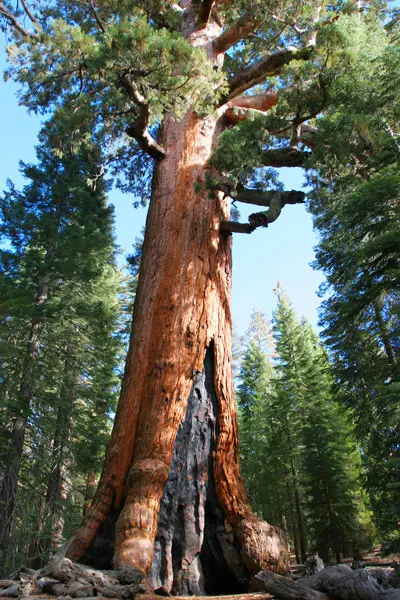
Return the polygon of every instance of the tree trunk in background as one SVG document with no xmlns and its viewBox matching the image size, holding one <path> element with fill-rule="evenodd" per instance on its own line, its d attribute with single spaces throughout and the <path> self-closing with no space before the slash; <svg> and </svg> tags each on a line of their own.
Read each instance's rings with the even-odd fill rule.
<svg viewBox="0 0 400 600">
<path fill-rule="evenodd" d="M 378 327 L 380 334 L 381 340 L 384 346 L 386 355 L 389 363 L 392 368 L 395 365 L 396 361 L 395 353 L 391 342 L 390 337 L 387 326 L 384 320 L 382 315 L 383 307 L 383 302 L 382 298 L 378 298 L 373 302 L 373 306 Z"/>
<path fill-rule="evenodd" d="M 22 371 L 17 410 L 18 414 L 13 418 L 10 430 L 7 454 L 4 462 L 5 466 L 0 493 L 0 507 L 2 515 L 0 530 L 0 557 L 4 562 L 8 546 L 8 539 L 12 524 L 18 489 L 19 476 L 28 419 L 34 387 L 35 373 L 35 366 L 39 353 L 41 335 L 43 328 L 43 318 L 41 311 L 46 302 L 49 291 L 49 277 L 47 274 L 42 276 L 39 283 L 35 303 L 38 312 L 32 320 L 26 351 L 22 366 Z M 45 261 L 50 260 L 50 251 L 46 253 Z"/>
<path fill-rule="evenodd" d="M 292 525 L 294 549 L 297 563 L 300 564 L 301 562 L 301 558 L 300 547 L 295 516 L 295 512 L 293 504 L 292 491 L 289 484 L 288 477 L 288 470 L 285 466 L 286 478 L 285 476 L 286 481 L 286 485 L 289 505 L 291 521 Z"/>
<path fill-rule="evenodd" d="M 71 540 L 66 555 L 75 560 L 84 559 L 96 566 L 113 549 L 115 567 L 134 566 L 140 568 L 170 590 L 196 593 L 212 575 L 202 575 L 199 565 L 199 553 L 207 553 L 200 560 L 210 573 L 221 569 L 247 579 L 247 575 L 264 567 L 283 571 L 287 569 L 287 547 L 278 530 L 251 514 L 239 472 L 237 423 L 231 372 L 231 237 L 220 234 L 219 223 L 228 217 L 229 203 L 220 196 L 211 199 L 205 189 L 206 164 L 212 152 L 218 130 L 218 122 L 213 116 L 202 119 L 188 113 L 179 124 L 167 115 L 163 128 L 161 142 L 169 155 L 157 165 L 154 178 L 133 320 L 131 340 L 119 405 L 102 475 L 96 495 L 82 527 Z M 206 458 L 191 483 L 201 497 L 195 510 L 192 490 L 184 501 L 186 513 L 198 511 L 198 524 L 191 529 L 197 541 L 176 532 L 173 523 L 168 534 L 157 536 L 157 528 L 165 529 L 161 508 L 168 501 L 162 498 L 176 470 L 172 467 L 176 435 L 184 426 L 185 414 L 187 419 L 197 418 L 200 423 L 216 419 L 215 431 L 197 435 L 213 438 L 202 450 L 195 445 L 188 448 L 187 457 L 211 453 L 213 478 L 209 477 L 211 467 Z M 213 370 L 212 387 L 196 404 L 194 417 L 189 417 L 188 399 L 199 389 L 198 376 L 208 379 L 207 370 Z M 219 531 L 208 539 L 224 538 L 219 550 L 205 550 L 215 542 L 201 543 L 210 527 Z M 178 509 L 176 529 L 182 528 L 183 516 Z M 165 563 L 152 569 L 155 548 L 155 563 L 161 555 Z M 207 394 L 215 397 L 213 418 Z M 171 547 L 167 550 L 160 549 L 161 538 Z M 243 567 L 238 571 L 238 559 Z"/>
<path fill-rule="evenodd" d="M 60 405 L 57 412 L 56 426 L 53 441 L 53 445 L 51 471 L 47 490 L 46 503 L 47 536 L 43 543 L 43 549 L 52 552 L 58 550 L 63 542 L 64 517 L 65 505 L 71 487 L 69 469 L 70 469 L 69 446 L 71 423 L 71 414 L 73 409 L 75 380 L 70 370 L 71 356 L 74 349 L 69 344 L 65 349 L 64 371 L 60 391 Z"/>
<path fill-rule="evenodd" d="M 320 468 L 321 476 L 323 484 L 325 500 L 329 517 L 329 521 L 331 530 L 331 537 L 333 533 L 333 544 L 335 555 L 336 562 L 339 564 L 341 561 L 341 545 L 337 535 L 335 517 L 331 506 L 329 488 L 325 468 L 324 462 L 319 444 L 317 444 L 317 449 Z M 329 556 L 327 552 L 326 555 L 322 557 L 325 562 L 329 561 Z"/>
</svg>

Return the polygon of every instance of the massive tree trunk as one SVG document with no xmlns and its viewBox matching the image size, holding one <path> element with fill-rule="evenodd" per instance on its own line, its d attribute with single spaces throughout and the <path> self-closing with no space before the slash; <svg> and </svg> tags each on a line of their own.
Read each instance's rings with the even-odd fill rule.
<svg viewBox="0 0 400 600">
<path fill-rule="evenodd" d="M 249 507 L 239 471 L 237 422 L 232 380 L 231 345 L 231 236 L 220 232 L 220 224 L 229 218 L 229 201 L 221 194 L 209 194 L 206 188 L 207 164 L 223 127 L 217 114 L 203 118 L 188 112 L 180 122 L 167 113 L 158 140 L 167 155 L 156 164 L 134 312 L 130 345 L 115 424 L 96 495 L 81 527 L 67 546 L 67 557 L 96 566 L 121 568 L 134 566 L 144 571 L 153 587 L 176 593 L 201 593 L 245 588 L 250 574 L 267 567 L 284 573 L 288 560 L 287 546 L 278 530 L 254 516 Z M 220 28 L 214 23 L 193 34 L 189 20 L 186 25 L 192 43 L 203 46 L 215 63 L 220 59 L 211 48 L 212 37 L 218 35 Z"/>
<path fill-rule="evenodd" d="M 218 121 L 213 117 L 202 119 L 188 113 L 180 123 L 167 116 L 162 130 L 162 143 L 168 155 L 156 168 L 147 225 L 126 369 L 112 437 L 96 496 L 83 524 L 69 544 L 67 555 L 74 560 L 83 559 L 95 566 L 106 566 L 95 553 L 107 557 L 107 543 L 114 553 L 114 565 L 119 568 L 133 565 L 150 574 L 156 546 L 156 561 L 165 561 L 153 569 L 153 578 L 170 591 L 205 589 L 198 556 L 210 571 L 223 567 L 225 572 L 236 571 L 243 585 L 249 573 L 268 567 L 283 572 L 287 567 L 286 546 L 277 530 L 254 516 L 250 511 L 239 472 L 236 413 L 231 373 L 231 237 L 220 233 L 219 224 L 228 217 L 228 201 L 219 196 L 210 198 L 205 188 L 206 166 L 218 133 Z M 189 469 L 183 462 L 206 453 L 196 471 L 188 474 L 186 497 L 178 504 L 171 530 L 165 534 L 169 487 L 173 484 L 176 470 Z M 193 445 L 187 449 L 186 456 L 173 458 L 178 429 L 183 434 L 185 416 L 202 422 L 206 430 L 192 435 Z M 195 398 L 201 377 L 208 379 L 209 392 L 188 409 L 188 397 Z M 189 584 L 179 571 L 197 570 L 197 581 Z M 213 374 L 211 379 L 204 364 L 206 356 Z M 209 436 L 201 449 L 196 439 Z M 219 530 L 211 533 L 203 545 L 204 531 Z M 211 547 L 218 537 L 219 550 Z M 209 420 L 217 423 L 207 430 Z M 197 567 L 188 567 L 197 560 Z M 193 521 L 190 533 L 188 521 Z M 216 399 L 210 404 L 209 396 Z"/>
</svg>

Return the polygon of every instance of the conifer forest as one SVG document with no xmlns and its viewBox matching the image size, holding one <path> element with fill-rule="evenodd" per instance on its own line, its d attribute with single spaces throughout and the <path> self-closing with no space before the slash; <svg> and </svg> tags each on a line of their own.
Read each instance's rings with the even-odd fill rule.
<svg viewBox="0 0 400 600">
<path fill-rule="evenodd" d="M 248 594 L 251 599 L 345 600 L 400 600 L 400 4 L 377 0 L 69 0 L 0 0 L 0 30 L 8 48 L 4 80 L 18 87 L 18 103 L 41 121 L 33 162 L 20 162 L 21 185 L 10 178 L 0 197 L 0 597 L 126 598 Z M 265 237 L 294 204 L 305 204 L 318 238 L 313 267 L 323 273 L 318 331 L 296 310 L 296 300 L 277 282 L 273 315 L 254 308 L 245 333 L 237 333 L 231 314 L 232 245 L 261 228 Z M 115 236 L 115 216 L 110 197 L 116 188 L 126 193 L 126 201 L 148 209 L 143 239 L 132 236 L 131 253 L 123 265 Z M 285 189 L 281 169 L 302 169 L 304 188 Z M 244 203 L 255 210 L 246 220 L 239 214 Z M 277 258 L 265 256 L 265 269 Z"/>
</svg>

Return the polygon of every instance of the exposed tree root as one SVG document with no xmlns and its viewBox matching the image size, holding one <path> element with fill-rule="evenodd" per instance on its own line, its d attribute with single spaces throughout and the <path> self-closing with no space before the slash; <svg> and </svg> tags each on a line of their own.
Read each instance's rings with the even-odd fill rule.
<svg viewBox="0 0 400 600">
<path fill-rule="evenodd" d="M 60 553 L 45 568 L 39 571 L 23 568 L 8 579 L 0 581 L 0 597 L 17 597 L 21 599 L 50 600 L 56 596 L 63 599 L 80 598 L 101 600 L 112 598 L 124 600 L 133 599 L 140 594 L 140 600 L 157 600 L 161 594 L 149 593 L 148 584 L 144 585 L 144 574 L 135 568 L 104 571 L 89 568 L 66 559 Z M 274 598 L 278 600 L 400 600 L 400 583 L 397 564 L 392 568 L 362 569 L 353 569 L 347 565 L 336 565 L 325 568 L 313 575 L 294 581 L 270 571 L 261 571 L 253 577 L 251 582 L 253 593 L 247 593 L 223 596 L 223 600 L 270 600 Z M 180 600 L 197 600 L 197 596 L 179 596 Z M 218 600 L 219 596 L 208 596 L 208 600 Z"/>
<path fill-rule="evenodd" d="M 147 588 L 141 583 L 145 575 L 136 569 L 127 568 L 116 571 L 100 571 L 77 564 L 61 556 L 57 556 L 43 569 L 37 572 L 23 569 L 16 575 L 10 586 L 0 591 L 0 597 L 41 597 L 53 596 L 75 598 L 85 598 L 94 597 L 115 598 L 123 600 L 133 598 L 136 594 L 145 592 Z"/>
</svg>

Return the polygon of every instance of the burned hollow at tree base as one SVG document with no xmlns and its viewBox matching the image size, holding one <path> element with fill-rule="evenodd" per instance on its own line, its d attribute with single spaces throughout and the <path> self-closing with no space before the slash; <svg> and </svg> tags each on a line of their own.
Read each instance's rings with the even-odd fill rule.
<svg viewBox="0 0 400 600">
<path fill-rule="evenodd" d="M 197 595 L 227 593 L 239 593 L 247 590 L 248 575 L 240 555 L 240 546 L 218 503 L 213 478 L 213 459 L 218 433 L 218 405 L 214 387 L 213 345 L 207 349 L 202 373 L 196 374 L 187 405 L 186 414 L 177 434 L 168 480 L 165 485 L 158 516 L 158 528 L 154 548 L 154 558 L 151 572 L 148 577 L 151 588 L 179 595 Z M 115 526 L 120 511 L 111 511 L 101 528 L 93 544 L 81 561 L 84 564 L 103 569 L 111 569 L 115 538 Z"/>
</svg>

